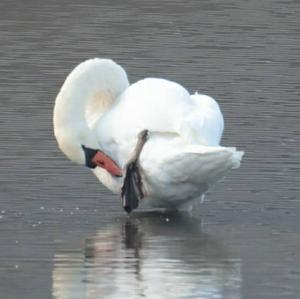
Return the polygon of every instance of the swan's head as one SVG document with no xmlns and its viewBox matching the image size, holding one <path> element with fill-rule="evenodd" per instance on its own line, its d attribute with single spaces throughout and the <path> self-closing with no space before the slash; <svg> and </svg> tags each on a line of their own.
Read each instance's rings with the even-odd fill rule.
<svg viewBox="0 0 300 299">
<path fill-rule="evenodd" d="M 99 167 L 106 169 L 111 175 L 118 177 L 122 176 L 122 171 L 115 162 L 100 149 L 98 143 L 94 141 L 96 139 L 90 134 L 84 133 L 79 129 L 78 128 L 71 131 L 65 128 L 60 130 L 55 125 L 55 135 L 60 149 L 69 159 L 77 164 L 83 165 L 89 168 L 93 169 Z"/>
<path fill-rule="evenodd" d="M 54 131 L 59 147 L 66 156 L 75 163 L 93 168 L 99 166 L 105 169 L 113 175 L 120 175 L 121 170 L 100 148 L 98 143 L 99 139 L 91 128 L 94 127 L 95 121 L 99 120 L 102 116 L 111 106 L 113 102 L 129 85 L 126 73 L 122 68 L 111 60 L 103 59 L 92 59 L 84 62 L 77 66 L 67 77 L 56 98 L 53 117 Z"/>
</svg>

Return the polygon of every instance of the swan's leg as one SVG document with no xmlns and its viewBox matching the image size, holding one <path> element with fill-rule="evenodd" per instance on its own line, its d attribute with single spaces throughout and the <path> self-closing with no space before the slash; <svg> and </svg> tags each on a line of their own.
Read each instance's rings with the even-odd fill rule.
<svg viewBox="0 0 300 299">
<path fill-rule="evenodd" d="M 121 191 L 122 205 L 125 211 L 129 213 L 138 207 L 139 202 L 144 196 L 142 189 L 142 182 L 140 173 L 139 168 L 139 162 L 138 164 L 139 157 L 145 143 L 146 143 L 148 136 L 148 130 L 144 130 L 138 134 L 138 140 L 134 151 L 132 156 L 127 163 L 125 169 L 125 176 L 123 184 Z"/>
</svg>

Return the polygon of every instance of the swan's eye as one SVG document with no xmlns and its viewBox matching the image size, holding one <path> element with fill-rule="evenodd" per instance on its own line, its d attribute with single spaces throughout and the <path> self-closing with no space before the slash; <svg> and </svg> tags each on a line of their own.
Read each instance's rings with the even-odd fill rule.
<svg viewBox="0 0 300 299">
<path fill-rule="evenodd" d="M 86 146 L 82 145 L 82 149 L 84 150 L 85 158 L 86 163 L 84 164 L 88 167 L 94 169 L 97 165 L 93 159 L 97 153 L 98 150 L 93 149 L 85 147 Z"/>
</svg>

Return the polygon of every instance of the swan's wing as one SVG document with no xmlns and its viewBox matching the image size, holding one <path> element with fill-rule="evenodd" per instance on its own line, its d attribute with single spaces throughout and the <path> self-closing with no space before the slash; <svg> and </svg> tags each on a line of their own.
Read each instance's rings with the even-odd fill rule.
<svg viewBox="0 0 300 299">
<path fill-rule="evenodd" d="M 135 145 L 136 137 L 142 130 L 146 129 L 152 132 L 169 133 L 181 136 L 187 144 L 199 144 L 211 146 L 218 145 L 223 131 L 223 117 L 216 101 L 208 96 L 198 94 L 190 95 L 183 87 L 176 83 L 161 79 L 149 78 L 137 82 L 133 84 L 123 92 L 113 107 L 103 115 L 97 124 L 97 134 L 102 147 L 116 160 L 125 163 Z"/>
<path fill-rule="evenodd" d="M 215 146 L 219 144 L 221 139 L 224 127 L 224 123 L 223 116 L 219 107 L 218 103 L 212 98 L 206 95 L 196 93 L 190 96 L 194 106 L 192 111 L 184 116 L 181 121 L 179 129 L 179 133 L 188 143 L 195 144 L 199 144 L 211 146 Z"/>
<path fill-rule="evenodd" d="M 179 140 L 180 138 L 163 142 L 161 137 L 154 137 L 151 142 L 151 136 L 141 155 L 141 164 L 144 169 L 144 179 L 148 184 L 148 192 L 154 197 L 165 198 L 175 202 L 194 198 L 199 196 L 223 177 L 231 169 L 239 167 L 243 152 L 238 151 L 234 148 L 229 148 L 218 146 L 211 147 L 199 145 L 187 145 Z"/>
</svg>

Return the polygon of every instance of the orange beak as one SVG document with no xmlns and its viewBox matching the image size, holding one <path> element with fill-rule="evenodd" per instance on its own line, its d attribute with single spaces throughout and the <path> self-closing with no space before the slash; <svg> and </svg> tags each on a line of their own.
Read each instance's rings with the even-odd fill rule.
<svg viewBox="0 0 300 299">
<path fill-rule="evenodd" d="M 118 165 L 108 156 L 102 152 L 101 151 L 97 151 L 97 152 L 94 156 L 91 161 L 96 165 L 107 170 L 111 175 L 118 177 L 122 177 L 122 171 Z"/>
</svg>

